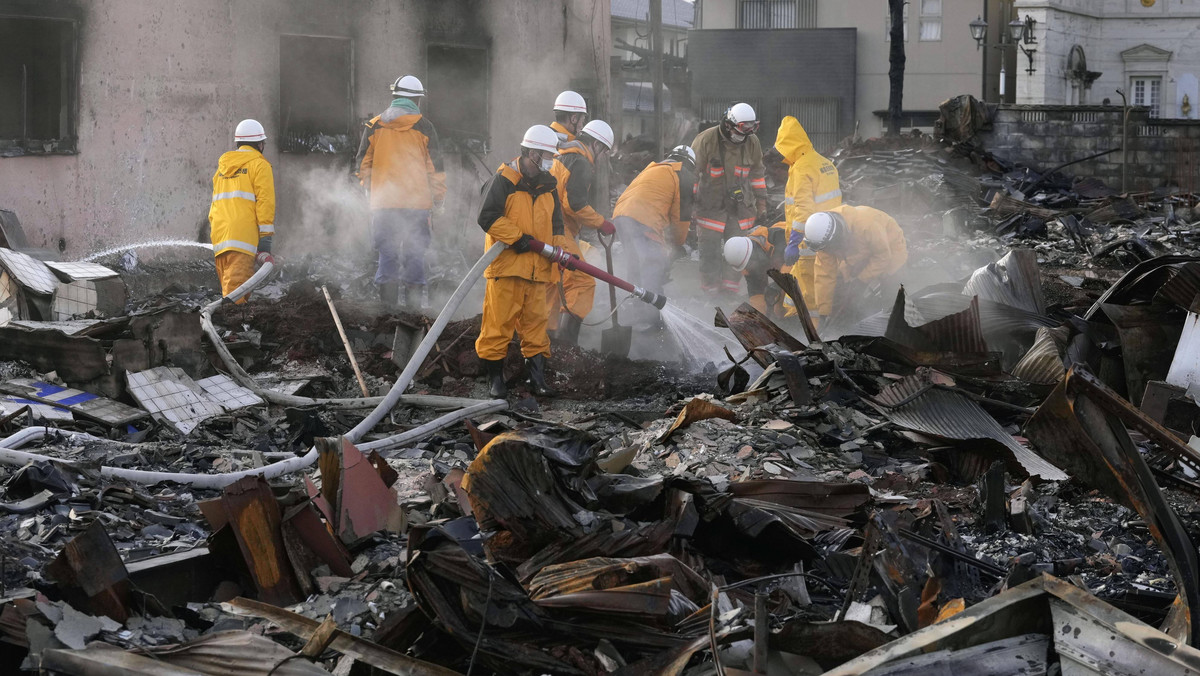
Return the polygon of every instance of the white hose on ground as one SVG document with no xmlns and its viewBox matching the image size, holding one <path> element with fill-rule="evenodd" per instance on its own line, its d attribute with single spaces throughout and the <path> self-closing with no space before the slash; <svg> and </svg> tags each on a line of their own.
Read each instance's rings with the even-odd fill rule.
<svg viewBox="0 0 1200 676">
<path fill-rule="evenodd" d="M 485 269 L 506 246 L 498 242 L 490 248 L 470 270 L 448 301 L 388 394 L 363 421 L 343 436 L 355 444 L 376 425 L 402 398 L 403 393 L 456 310 Z M 223 474 L 199 474 L 158 472 L 101 466 L 101 475 L 110 478 L 119 478 L 142 484 L 165 482 L 186 484 L 196 488 L 222 488 L 247 476 L 258 475 L 268 479 L 304 469 L 316 462 L 319 452 L 314 447 L 304 456 L 293 457 L 258 468 Z M 406 432 L 359 446 L 364 450 L 388 448 L 424 438 L 449 425 L 477 415 L 507 409 L 507 401 L 498 399 L 489 401 L 467 400 L 472 404 Z M 228 296 L 206 306 L 201 313 L 202 324 L 227 365 L 248 379 L 247 386 L 262 396 L 267 393 L 232 359 L 211 322 L 211 312 L 220 305 L 245 295 L 270 274 L 273 264 L 267 263 L 249 280 Z M 12 446 L 18 446 L 49 434 L 53 428 L 37 427 L 23 430 L 0 442 L 0 462 L 23 464 L 32 460 L 47 460 L 52 458 L 15 450 Z M 310 405 L 321 400 L 309 400 Z"/>
<path fill-rule="evenodd" d="M 201 489 L 220 489 L 245 477 L 257 475 L 270 479 L 307 468 L 317 460 L 318 452 L 314 447 L 305 456 L 297 456 L 261 467 L 221 474 L 177 473 L 140 470 L 103 466 L 99 468 L 102 477 L 123 479 L 135 483 L 151 485 L 163 482 L 182 484 Z M 359 449 L 365 451 L 386 449 L 421 440 L 452 424 L 475 416 L 506 409 L 507 401 L 493 400 L 452 412 L 401 434 L 358 445 Z M 36 441 L 51 434 L 64 434 L 74 437 L 93 437 L 89 435 L 44 427 L 28 428 L 0 441 L 0 464 L 24 465 L 30 462 L 47 461 L 75 468 L 79 467 L 79 463 L 15 449 L 19 446 Z"/>
<path fill-rule="evenodd" d="M 412 378 L 412 374 L 397 395 L 395 385 L 386 397 L 348 398 L 334 399 L 301 397 L 265 389 L 244 370 L 225 346 L 212 322 L 211 315 L 221 305 L 231 303 L 247 294 L 264 281 L 273 269 L 273 264 L 267 262 L 250 278 L 227 296 L 213 302 L 203 308 L 200 315 L 202 327 L 232 377 L 243 386 L 251 390 L 268 402 L 284 406 L 299 407 L 321 405 L 338 409 L 358 409 L 378 407 L 390 397 L 402 397 L 406 403 L 442 410 L 452 410 L 476 404 L 484 400 L 434 395 L 403 394 Z M 505 246 L 498 243 L 487 252 L 468 273 L 449 300 L 406 368 L 415 374 L 452 315 L 485 269 Z M 394 400 L 380 416 L 386 415 L 398 403 Z M 419 355 L 420 360 L 413 363 Z"/>
</svg>

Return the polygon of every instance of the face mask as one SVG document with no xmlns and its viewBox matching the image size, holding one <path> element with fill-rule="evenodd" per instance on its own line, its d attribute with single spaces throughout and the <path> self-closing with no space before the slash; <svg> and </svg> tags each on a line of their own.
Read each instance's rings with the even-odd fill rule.
<svg viewBox="0 0 1200 676">
<path fill-rule="evenodd" d="M 745 141 L 746 136 L 735 131 L 730 133 L 730 140 L 734 143 L 741 143 Z"/>
<path fill-rule="evenodd" d="M 553 158 L 543 158 L 540 162 L 540 167 L 543 172 L 549 172 L 553 165 Z"/>
</svg>

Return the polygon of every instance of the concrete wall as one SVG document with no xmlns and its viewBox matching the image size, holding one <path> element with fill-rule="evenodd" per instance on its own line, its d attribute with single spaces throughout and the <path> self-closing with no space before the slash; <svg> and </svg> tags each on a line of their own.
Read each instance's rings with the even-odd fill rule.
<svg viewBox="0 0 1200 676">
<path fill-rule="evenodd" d="M 1013 105 L 999 107 L 990 129 L 980 134 L 983 146 L 999 157 L 1043 170 L 1122 145 L 1122 109 L 1114 106 L 1032 106 Z M 1127 151 L 1127 190 L 1142 191 L 1172 185 L 1188 192 L 1200 191 L 1200 177 L 1196 163 L 1200 156 L 1200 121 L 1148 119 L 1145 109 L 1131 110 Z M 1063 171 L 1076 176 L 1099 178 L 1115 189 L 1120 190 L 1122 153 L 1118 152 L 1074 165 Z"/>
<path fill-rule="evenodd" d="M 434 223 L 441 234 L 458 233 L 483 247 L 474 220 L 479 185 L 502 161 L 516 154 L 521 132 L 531 124 L 549 122 L 554 95 L 575 83 L 593 83 L 601 107 L 607 104 L 609 35 L 608 0 L 570 0 L 263 0 L 240 2 L 233 0 L 91 0 L 87 2 L 46 0 L 47 4 L 69 4 L 81 10 L 78 144 L 76 154 L 0 158 L 0 207 L 17 211 L 32 246 L 58 247 L 61 238 L 68 258 L 114 244 L 164 238 L 194 239 L 204 229 L 216 159 L 231 146 L 232 129 L 238 120 L 253 116 L 265 124 L 269 137 L 280 128 L 280 34 L 350 37 L 354 42 L 354 114 L 364 120 L 388 105 L 387 84 L 405 72 L 425 77 L 425 49 L 428 41 L 490 48 L 490 150 L 480 159 L 464 154 L 446 158 L 452 192 L 445 213 Z M 275 167 L 278 197 L 277 239 L 284 255 L 320 250 L 335 254 L 344 242 L 367 236 L 361 197 L 347 177 L 351 164 L 346 156 L 281 153 L 269 140 L 266 155 Z M 428 88 L 453 87 L 454 83 L 425 81 Z M 0 15 L 12 0 L 0 0 Z"/>
<path fill-rule="evenodd" d="M 1102 73 L 1086 95 L 1085 103 L 1098 104 L 1106 97 L 1116 104 L 1121 103 L 1116 89 L 1122 89 L 1129 95 L 1129 77 L 1144 67 L 1122 59 L 1122 52 L 1145 44 L 1171 52 L 1163 73 L 1162 117 L 1197 119 L 1200 93 L 1197 83 L 1200 71 L 1200 0 L 1159 0 L 1147 8 L 1140 0 L 1015 0 L 1015 6 L 1021 17 L 1029 16 L 1036 20 L 1037 52 L 1034 57 L 1035 72 L 1031 77 L 1024 72 L 1027 62 L 1024 56 L 1019 57 L 1022 70 L 1018 84 L 1018 103 L 1039 104 L 1062 104 L 1070 102 L 1071 84 L 1067 77 L 1067 60 L 1073 45 L 1083 47 L 1089 70 Z M 1181 109 L 1185 93 L 1188 97 L 1191 110 L 1186 113 Z"/>
</svg>

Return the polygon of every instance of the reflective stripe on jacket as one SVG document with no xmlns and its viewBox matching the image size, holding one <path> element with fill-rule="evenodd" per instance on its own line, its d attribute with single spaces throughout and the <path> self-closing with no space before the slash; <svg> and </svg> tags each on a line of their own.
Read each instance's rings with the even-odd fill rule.
<svg viewBox="0 0 1200 676">
<path fill-rule="evenodd" d="M 213 177 L 213 193 L 209 211 L 210 235 L 215 256 L 233 249 L 253 256 L 257 253 L 260 238 L 272 236 L 274 232 L 275 196 L 272 166 L 258 150 L 248 146 L 243 146 L 238 149 L 224 153 L 219 160 L 218 167 Z"/>
<path fill-rule="evenodd" d="M 841 279 L 852 280 L 868 283 L 885 275 L 892 275 L 905 264 L 908 256 L 904 232 L 894 219 L 884 212 L 870 207 L 843 205 L 825 210 L 842 215 L 847 229 L 848 241 L 842 244 L 842 252 L 849 252 L 844 256 L 838 256 L 826 251 L 819 252 L 816 257 L 814 279 L 815 304 L 820 315 L 832 315 L 835 288 Z"/>
<path fill-rule="evenodd" d="M 742 144 L 734 144 L 722 136 L 718 125 L 701 132 L 692 143 L 699 179 L 697 191 L 695 216 L 699 226 L 714 230 L 723 230 L 727 218 L 732 217 L 744 231 L 754 226 L 758 200 L 766 200 L 766 185 L 762 151 L 758 137 L 751 133 Z M 743 191 L 742 201 L 734 202 L 729 195 L 736 187 Z"/>
<path fill-rule="evenodd" d="M 369 188 L 371 209 L 391 208 L 428 209 L 445 198 L 446 180 L 436 131 L 427 118 L 418 114 L 405 114 L 388 120 L 378 116 L 369 121 L 360 148 L 359 176 L 361 183 Z"/>
<path fill-rule="evenodd" d="M 479 226 L 485 231 L 485 247 L 490 248 L 497 240 L 511 245 L 525 233 L 544 243 L 560 246 L 565 244 L 563 217 L 555 180 L 549 173 L 544 172 L 534 179 L 525 178 L 518 169 L 518 159 L 501 166 L 485 186 L 483 202 L 478 219 Z M 540 254 L 529 252 L 519 254 L 507 248 L 485 270 L 486 278 L 519 277 L 537 282 L 556 282 L 551 273 L 551 262 Z"/>
<path fill-rule="evenodd" d="M 621 216 L 632 218 L 649 228 L 648 236 L 655 241 L 676 246 L 682 245 L 686 241 L 690 220 L 691 205 L 695 186 L 695 177 L 679 162 L 652 162 L 632 181 L 618 199 L 614 211 L 614 218 Z"/>
<path fill-rule="evenodd" d="M 573 238 L 578 238 L 582 226 L 598 228 L 605 222 L 603 217 L 591 205 L 594 179 L 593 159 L 586 147 L 576 142 L 571 142 L 565 145 L 560 144 L 560 155 L 554 160 L 550 173 L 555 177 L 562 208 L 566 233 Z"/>
</svg>

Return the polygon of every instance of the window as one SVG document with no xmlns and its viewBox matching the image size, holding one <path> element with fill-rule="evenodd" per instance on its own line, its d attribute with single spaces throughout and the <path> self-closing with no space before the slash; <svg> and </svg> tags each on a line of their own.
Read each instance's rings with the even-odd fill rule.
<svg viewBox="0 0 1200 676">
<path fill-rule="evenodd" d="M 283 152 L 354 153 L 358 144 L 352 109 L 353 83 L 353 57 L 352 42 L 349 38 L 293 35 L 280 35 L 280 119 L 279 147 Z"/>
<path fill-rule="evenodd" d="M 748 29 L 792 29 L 797 28 L 798 8 L 798 0 L 741 0 L 739 7 L 739 28 Z"/>
<path fill-rule="evenodd" d="M 909 3 L 905 2 L 902 13 L 903 31 L 903 38 L 906 43 L 909 38 Z M 890 9 L 886 13 L 886 21 L 884 29 L 885 41 L 890 42 L 891 38 L 892 15 Z"/>
<path fill-rule="evenodd" d="M 78 24 L 74 18 L 12 17 L 0 16 L 0 93 L 0 156 L 75 152 L 76 120 Z"/>
<path fill-rule="evenodd" d="M 942 0 L 920 0 L 921 5 L 919 41 L 940 41 L 942 30 Z"/>
<path fill-rule="evenodd" d="M 1132 105 L 1139 106 L 1144 106 L 1149 109 L 1149 117 L 1154 118 L 1160 117 L 1161 85 L 1162 81 L 1161 77 L 1131 77 Z"/>
<path fill-rule="evenodd" d="M 477 153 L 487 153 L 489 137 L 489 51 L 483 47 L 466 47 L 434 44 L 427 47 L 428 83 L 434 83 L 427 91 L 427 112 L 437 131 L 444 152 L 467 150 Z"/>
</svg>

